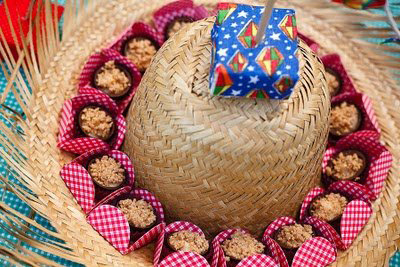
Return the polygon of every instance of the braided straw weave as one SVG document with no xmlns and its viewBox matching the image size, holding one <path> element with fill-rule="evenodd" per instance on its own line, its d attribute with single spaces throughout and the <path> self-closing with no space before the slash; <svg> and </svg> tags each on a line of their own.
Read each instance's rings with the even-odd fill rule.
<svg viewBox="0 0 400 267">
<path fill-rule="evenodd" d="M 211 234 L 216 234 L 224 229 L 243 227 L 258 235 L 262 234 L 266 225 L 280 216 L 295 216 L 304 197 L 320 180 L 322 157 L 326 146 L 329 124 L 330 99 L 323 73 L 323 65 L 304 43 L 300 43 L 301 80 L 297 84 L 289 101 L 277 101 L 245 99 L 227 99 L 210 96 L 208 84 L 211 52 L 211 29 L 216 18 L 210 18 L 196 23 L 177 34 L 163 46 L 141 83 L 127 117 L 127 132 L 124 149 L 133 161 L 139 186 L 153 191 L 164 205 L 171 220 L 185 220 L 192 221 Z"/>
<path fill-rule="evenodd" d="M 32 94 L 19 75 L 11 75 L 9 79 L 16 82 L 19 90 L 17 96 L 27 118 L 27 123 L 21 122 L 20 126 L 27 136 L 21 138 L 2 124 L 0 130 L 6 133 L 9 141 L 3 141 L 8 150 L 0 150 L 2 156 L 26 185 L 33 191 L 34 195 L 15 190 L 16 194 L 31 205 L 34 211 L 49 218 L 58 231 L 54 236 L 64 240 L 63 248 L 34 240 L 22 231 L 14 233 L 18 238 L 40 249 L 89 266 L 152 266 L 152 250 L 150 246 L 123 257 L 114 249 L 85 221 L 85 216 L 58 174 L 62 165 L 70 161 L 72 156 L 57 149 L 56 145 L 60 110 L 64 101 L 76 93 L 77 80 L 80 71 L 89 56 L 104 47 L 133 21 L 143 19 L 148 20 L 153 11 L 169 1 L 103 0 L 89 1 L 69 1 L 66 8 L 63 41 L 59 42 L 56 26 L 40 43 L 36 57 L 27 63 L 20 61 L 6 63 L 11 68 L 18 69 L 21 64 L 27 71 L 29 83 L 33 88 Z M 400 143 L 400 93 L 388 69 L 399 68 L 399 64 L 382 52 L 385 48 L 369 45 L 353 37 L 369 37 L 365 29 L 358 23 L 369 19 L 384 20 L 378 16 L 346 10 L 332 9 L 332 5 L 323 1 L 296 0 L 291 2 L 279 1 L 282 6 L 296 8 L 301 31 L 310 36 L 322 45 L 324 53 L 339 52 L 358 89 L 369 95 L 372 99 L 382 132 L 382 139 L 394 156 L 395 160 L 381 196 L 373 205 L 374 214 L 362 232 L 347 251 L 340 253 L 334 266 L 383 266 L 399 244 L 400 214 L 400 179 L 399 175 Z M 4 250 L 14 261 L 23 261 L 35 266 L 50 264 L 48 259 L 35 255 L 20 246 L 18 251 Z M 203 82 L 206 62 L 192 62 L 199 70 L 190 80 L 196 86 L 190 86 L 199 99 L 205 98 L 207 84 Z M 203 43 L 205 49 L 196 52 L 208 54 L 208 45 L 200 34 L 209 26 L 204 21 L 194 26 L 200 28 L 194 34 L 193 40 Z M 316 88 L 320 88 L 318 64 L 310 64 L 309 68 L 305 68 L 303 77 L 314 78 Z M 204 4 L 211 8 L 215 8 L 216 0 L 196 0 L 197 4 Z M 188 98 L 188 89 L 174 95 L 178 100 Z M 322 127 L 315 136 L 305 134 L 304 138 L 325 137 Z M 163 77 L 164 73 L 148 73 L 144 80 L 148 83 L 151 76 Z M 193 72 L 194 67 L 180 66 L 178 72 Z M 19 217 L 32 225 L 36 223 L 29 218 L 18 213 Z M 1 209 L 12 215 L 17 213 L 2 204 Z M 313 61 L 306 49 L 301 55 Z M 319 104 L 325 113 L 328 109 L 322 100 Z M 245 104 L 241 111 L 256 109 Z M 319 121 L 310 122 L 310 129 L 315 128 Z M 250 116 L 258 113 L 250 111 L 241 116 Z M 230 184 L 232 190 L 239 190 L 239 186 Z M 11 82 L 6 91 L 15 90 Z M 177 199 L 176 207 L 182 204 L 183 199 Z M 311 98 L 314 94 L 296 94 Z M 153 141 L 148 135 L 142 142 Z M 388 47 L 385 51 L 398 51 L 392 47 Z M 193 55 L 193 58 L 204 59 L 201 55 Z M 23 152 L 26 158 L 22 158 L 17 150 Z M 167 213 L 176 212 L 168 206 Z M 145 176 L 140 169 L 138 164 L 139 176 Z M 174 135 L 172 131 L 166 131 L 165 135 Z M 317 140 L 315 144 L 324 144 L 323 140 Z M 304 187 L 312 186 L 310 180 Z M 138 96 L 143 97 L 142 87 Z M 175 157 L 175 151 L 171 150 L 171 156 Z M 160 94 L 160 99 L 168 97 Z M 310 153 L 305 153 L 305 161 Z M 311 173 L 318 170 L 310 168 Z M 78 13 L 76 4 L 81 8 Z M 182 84 L 189 82 L 181 79 Z M 298 199 L 301 194 L 293 195 Z M 132 139 L 133 132 L 127 138 Z M 296 181 L 294 177 L 290 177 L 291 181 Z M 302 103 L 309 103 L 305 98 Z M 254 169 L 254 174 L 261 170 Z M 47 6 L 51 1 L 45 0 Z M 165 84 L 169 81 L 158 81 Z M 242 189 L 249 191 L 250 187 Z M 254 121 L 260 120 L 255 116 Z M 146 88 L 150 91 L 155 88 Z"/>
</svg>

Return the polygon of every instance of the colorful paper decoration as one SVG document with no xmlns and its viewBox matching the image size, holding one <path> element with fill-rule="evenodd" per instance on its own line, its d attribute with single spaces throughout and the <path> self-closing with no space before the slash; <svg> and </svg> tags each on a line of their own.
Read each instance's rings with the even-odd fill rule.
<svg viewBox="0 0 400 267">
<path fill-rule="evenodd" d="M 256 37 L 264 8 L 246 5 L 226 3 L 220 3 L 218 7 L 218 12 L 216 22 L 212 31 L 212 54 L 210 80 L 211 94 L 216 96 L 257 98 L 286 99 L 290 96 L 299 78 L 299 64 L 296 54 L 298 47 L 297 41 L 298 35 L 295 11 L 290 9 L 274 9 L 268 26 L 266 30 L 266 37 L 260 44 L 256 44 Z"/>
</svg>

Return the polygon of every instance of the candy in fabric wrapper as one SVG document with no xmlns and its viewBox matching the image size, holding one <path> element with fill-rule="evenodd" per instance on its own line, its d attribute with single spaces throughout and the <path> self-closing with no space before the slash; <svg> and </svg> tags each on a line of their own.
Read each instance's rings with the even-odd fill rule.
<svg viewBox="0 0 400 267">
<path fill-rule="evenodd" d="M 123 141 L 126 130 L 126 122 L 115 103 L 111 98 L 104 94 L 88 94 L 84 95 L 79 95 L 66 101 L 61 112 L 61 116 L 59 128 L 58 144 L 57 144 L 60 149 L 77 154 L 82 154 L 94 149 L 104 148 L 119 149 Z M 107 142 L 99 139 L 83 135 L 78 125 L 78 114 L 86 106 L 95 106 L 100 107 L 107 111 L 112 117 L 116 127 L 116 129 L 112 137 Z"/>
<path fill-rule="evenodd" d="M 194 255 L 190 255 L 182 254 L 182 252 L 175 252 L 168 246 L 167 241 L 170 235 L 176 232 L 185 230 L 192 232 L 197 233 L 204 237 L 205 236 L 202 230 L 197 226 L 189 222 L 183 221 L 176 221 L 166 226 L 162 234 L 158 240 L 157 239 L 156 248 L 154 254 L 154 265 L 162 266 L 166 267 L 169 266 L 177 266 L 175 264 L 180 263 L 179 267 L 180 266 L 199 266 L 197 265 L 189 265 L 195 263 L 205 267 L 210 265 L 207 260 L 213 255 L 211 244 L 208 252 L 204 256 L 194 253 Z M 189 255 L 189 259 L 185 258 Z"/>
<path fill-rule="evenodd" d="M 212 243 L 213 250 L 213 254 L 211 266 L 214 267 L 226 267 L 227 265 L 225 254 L 221 246 L 224 241 L 228 239 L 234 234 L 239 231 L 245 234 L 248 234 L 248 231 L 241 229 L 228 229 L 218 234 L 214 239 Z M 265 254 L 256 254 L 246 258 L 242 260 L 237 263 L 236 267 L 250 267 L 254 266 L 273 267 L 279 267 L 278 263 L 271 257 Z M 231 266 L 233 265 L 228 265 Z"/>
<path fill-rule="evenodd" d="M 264 8 L 245 5 L 225 3 L 220 3 L 216 22 L 212 31 L 212 59 L 210 75 L 210 84 L 211 94 L 216 96 L 281 99 L 287 99 L 291 94 L 299 78 L 299 62 L 297 57 L 298 39 L 295 11 L 288 9 L 274 9 L 268 26 L 266 30 L 266 38 L 257 46 L 255 40 Z"/>
<path fill-rule="evenodd" d="M 153 194 L 146 190 L 142 189 L 133 189 L 130 187 L 124 187 L 102 201 L 90 212 L 87 218 L 88 223 L 96 230 L 112 245 L 123 255 L 127 254 L 148 244 L 159 237 L 163 232 L 165 227 L 163 207 L 157 198 Z M 152 206 L 157 218 L 156 222 L 152 228 L 140 230 L 130 226 L 126 217 L 117 207 L 119 200 L 128 199 L 142 199 L 149 203 Z"/>
<path fill-rule="evenodd" d="M 330 147 L 325 153 L 322 166 L 323 176 L 323 183 L 328 186 L 335 181 L 326 175 L 326 167 L 331 159 L 342 151 L 347 150 L 354 150 L 362 152 L 366 156 L 367 164 L 367 169 L 363 173 L 359 183 L 363 184 L 367 190 L 366 193 L 370 199 L 375 200 L 379 195 L 384 185 L 384 182 L 387 177 L 392 164 L 393 159 L 391 153 L 376 139 L 371 136 L 370 131 L 360 131 L 340 139 L 335 146 Z"/>
<path fill-rule="evenodd" d="M 299 247 L 295 253 L 291 265 L 289 263 L 283 250 L 275 240 L 273 239 L 276 233 L 281 227 L 297 223 L 295 219 L 290 217 L 280 217 L 271 223 L 266 229 L 263 236 L 263 242 L 274 259 L 279 263 L 281 267 L 287 267 L 291 266 L 294 267 L 318 267 L 327 266 L 336 260 L 336 248 L 324 237 L 330 233 L 325 232 L 323 228 L 318 228 L 317 224 L 310 224 L 318 236 L 308 240 Z"/>
<path fill-rule="evenodd" d="M 368 221 L 372 213 L 372 209 L 369 200 L 369 196 L 365 194 L 365 188 L 361 185 L 357 183 L 348 181 L 340 181 L 334 183 L 326 190 L 318 187 L 311 190 L 304 200 L 301 207 L 300 214 L 300 220 L 313 225 L 317 225 L 319 228 L 323 228 L 325 233 L 329 233 L 325 235 L 328 240 L 335 244 L 338 249 L 346 250 L 349 247 Z M 310 217 L 309 210 L 314 199 L 328 194 L 331 193 L 338 193 L 346 197 L 349 201 L 341 216 L 340 221 L 331 223 L 319 220 L 315 217 Z"/>
<path fill-rule="evenodd" d="M 181 0 L 172 2 L 164 6 L 155 12 L 153 18 L 156 28 L 165 39 L 166 37 L 166 32 L 169 26 L 174 20 L 182 18 L 189 19 L 192 21 L 200 20 L 206 18 L 209 14 L 208 10 L 202 6 L 198 6 L 194 5 L 193 0 Z"/>
<path fill-rule="evenodd" d="M 337 54 L 331 54 L 321 57 L 321 61 L 322 61 L 325 67 L 325 68 L 330 69 L 337 73 L 341 80 L 341 87 L 339 91 L 335 97 L 333 97 L 333 99 L 338 96 L 342 94 L 351 93 L 355 93 L 356 89 L 354 84 L 346 70 L 343 64 L 339 55 Z"/>
<path fill-rule="evenodd" d="M 121 113 L 127 108 L 133 97 L 141 80 L 141 74 L 136 67 L 130 60 L 116 52 L 117 51 L 109 49 L 105 49 L 100 53 L 98 53 L 91 56 L 86 63 L 81 73 L 79 80 L 79 94 L 105 94 L 100 90 L 94 88 L 94 76 L 97 70 L 103 66 L 106 62 L 112 61 L 125 67 L 129 72 L 132 78 L 132 82 L 131 87 L 125 95 L 114 100 L 116 103 Z"/>
</svg>

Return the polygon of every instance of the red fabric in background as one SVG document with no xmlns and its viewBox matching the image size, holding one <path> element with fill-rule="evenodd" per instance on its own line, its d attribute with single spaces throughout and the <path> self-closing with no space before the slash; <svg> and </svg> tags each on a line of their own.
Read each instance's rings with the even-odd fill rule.
<svg viewBox="0 0 400 267">
<path fill-rule="evenodd" d="M 5 1 L 2 1 L 0 5 L 0 27 L 5 37 L 5 39 L 11 50 L 15 59 L 17 59 L 17 47 L 13 37 L 12 32 L 7 16 L 6 8 L 5 4 L 7 4 L 10 17 L 13 26 L 17 37 L 19 46 L 22 47 L 20 28 L 18 20 L 21 20 L 21 26 L 23 35 L 27 36 L 29 29 L 29 7 L 32 0 L 9 0 Z M 40 22 L 41 25 L 46 22 L 45 19 L 45 11 L 44 4 L 43 2 L 40 14 L 41 17 Z M 38 4 L 40 0 L 36 1 L 32 16 L 33 20 L 37 16 Z M 63 6 L 58 6 L 58 20 L 60 19 L 64 10 Z M 55 13 L 56 5 L 52 4 L 51 7 L 54 15 Z M 36 34 L 34 31 L 33 36 L 34 44 L 36 39 Z M 0 60 L 3 60 L 2 56 L 0 54 Z"/>
<path fill-rule="evenodd" d="M 341 3 L 342 3 L 352 8 L 362 9 L 375 8 L 383 7 L 386 3 L 386 0 L 332 0 L 332 2 Z"/>
</svg>

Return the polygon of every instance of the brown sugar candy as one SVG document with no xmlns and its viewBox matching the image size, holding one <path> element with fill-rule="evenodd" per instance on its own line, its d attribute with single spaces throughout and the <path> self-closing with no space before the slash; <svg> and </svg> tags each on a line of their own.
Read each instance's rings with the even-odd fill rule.
<svg viewBox="0 0 400 267">
<path fill-rule="evenodd" d="M 332 158 L 328 163 L 326 170 L 326 175 L 338 181 L 343 180 L 352 180 L 356 181 L 361 179 L 361 175 L 364 171 L 367 164 L 367 160 L 365 156 L 362 152 L 354 150 L 346 150 L 341 152 Z"/>
<path fill-rule="evenodd" d="M 328 88 L 330 93 L 331 97 L 335 96 L 340 92 L 342 85 L 342 83 L 340 75 L 335 71 L 329 68 L 326 68 L 326 76 Z"/>
<path fill-rule="evenodd" d="M 152 59 L 156 53 L 158 49 L 154 43 L 149 39 L 142 37 L 134 37 L 127 41 L 124 46 L 123 51 L 123 55 L 133 62 L 139 70 L 139 71 L 144 72 L 150 65 Z"/>
<path fill-rule="evenodd" d="M 334 136 L 341 137 L 357 131 L 360 128 L 362 119 L 361 113 L 355 105 L 345 102 L 340 103 L 340 104 L 333 107 L 331 112 L 330 119 L 330 133 Z"/>
<path fill-rule="evenodd" d="M 275 238 L 274 238 L 281 247 L 287 249 L 292 250 L 297 249 L 305 242 L 313 237 L 313 231 L 312 226 L 308 225 L 294 224 L 292 225 L 287 225 L 280 228 L 276 234 Z"/>
<path fill-rule="evenodd" d="M 265 247 L 262 243 L 258 241 L 249 234 L 245 234 L 239 231 L 235 232 L 230 238 L 224 241 L 221 246 L 225 254 L 227 262 L 232 259 L 239 261 L 247 257 L 251 256 L 255 254 L 263 254 Z"/>
<path fill-rule="evenodd" d="M 145 229 L 149 228 L 155 224 L 156 220 L 156 216 L 153 207 L 147 202 L 141 199 L 140 200 L 134 199 L 125 199 L 118 202 L 118 208 L 123 212 L 127 219 L 129 224 L 133 227 L 140 229 Z"/>
<path fill-rule="evenodd" d="M 95 87 L 103 92 L 109 96 L 113 98 L 125 96 L 131 87 L 132 83 L 132 78 L 128 70 L 123 66 L 116 63 L 112 60 L 107 62 L 100 68 L 95 72 L 94 76 L 94 80 L 93 82 Z"/>
<path fill-rule="evenodd" d="M 111 115 L 107 111 L 100 107 L 90 106 L 86 106 L 88 107 L 83 108 L 79 114 L 79 124 L 80 128 L 85 135 L 90 137 L 97 138 L 101 139 L 101 140 L 105 141 L 111 138 L 114 132 L 115 128 L 115 124 Z"/>
<path fill-rule="evenodd" d="M 168 39 L 175 34 L 181 29 L 185 26 L 192 23 L 193 21 L 193 19 L 189 17 L 179 17 L 171 22 L 168 26 L 165 33 L 165 38 Z"/>
<path fill-rule="evenodd" d="M 106 155 L 91 160 L 88 165 L 88 171 L 94 182 L 94 183 L 103 188 L 111 190 L 117 188 L 121 186 L 125 180 L 125 171 L 119 162 L 113 158 Z"/>
<path fill-rule="evenodd" d="M 348 202 L 346 198 L 340 194 L 336 193 L 329 193 L 329 194 L 314 199 L 310 207 L 310 215 L 316 217 L 321 220 L 328 222 L 335 221 L 341 217 Z"/>
<path fill-rule="evenodd" d="M 186 230 L 182 230 L 184 231 L 179 231 L 171 234 L 168 238 L 168 244 L 171 249 L 175 251 L 192 252 L 203 255 L 208 251 L 209 247 L 209 243 L 204 236 L 202 236 L 198 233 Z"/>
</svg>

